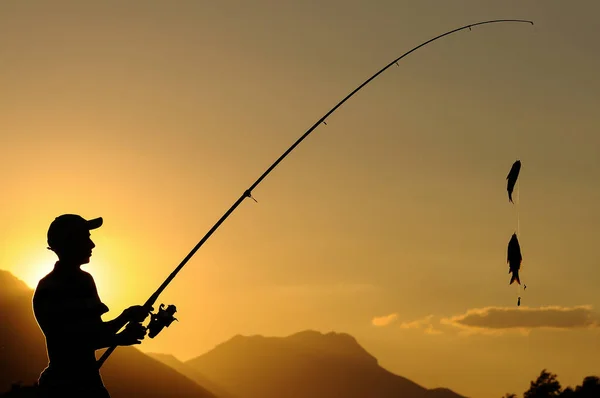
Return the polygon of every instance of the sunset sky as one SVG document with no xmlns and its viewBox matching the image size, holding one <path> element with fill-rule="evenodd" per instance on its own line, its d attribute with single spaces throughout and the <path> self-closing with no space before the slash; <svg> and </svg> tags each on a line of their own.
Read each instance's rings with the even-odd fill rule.
<svg viewBox="0 0 600 398">
<path fill-rule="evenodd" d="M 104 225 L 91 234 L 97 246 L 87 270 L 95 277 L 101 298 L 112 309 L 105 319 L 117 316 L 126 306 L 143 303 L 241 194 L 317 120 L 359 84 L 402 53 L 443 32 L 481 20 L 513 18 L 534 20 L 535 25 L 511 23 L 484 25 L 443 38 L 414 52 L 360 91 L 296 148 L 252 193 L 258 202 L 246 199 L 189 262 L 156 303 L 177 304 L 179 322 L 139 347 L 142 351 L 169 353 L 187 361 L 237 334 L 283 336 L 307 329 L 350 333 L 389 370 L 430 388 L 442 386 L 472 397 L 498 397 L 507 392 L 522 393 L 544 367 L 557 374 L 562 385 L 574 385 L 590 374 L 600 375 L 600 229 L 600 33 L 598 1 L 365 0 L 145 1 L 52 1 L 6 0 L 0 2 L 0 223 L 0 265 L 33 287 L 52 268 L 56 256 L 45 247 L 49 222 L 64 212 L 104 218 Z M 528 285 L 517 308 L 518 288 L 509 283 L 506 247 L 517 226 L 516 206 L 508 202 L 505 177 L 516 158 L 523 162 L 519 179 L 520 241 L 523 254 L 522 281 Z"/>
</svg>

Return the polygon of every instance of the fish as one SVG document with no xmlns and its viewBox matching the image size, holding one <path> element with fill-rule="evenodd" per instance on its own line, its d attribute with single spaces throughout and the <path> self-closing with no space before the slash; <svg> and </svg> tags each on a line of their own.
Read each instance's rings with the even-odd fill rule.
<svg viewBox="0 0 600 398">
<path fill-rule="evenodd" d="M 507 254 L 507 262 L 509 266 L 509 274 L 512 273 L 512 276 L 509 284 L 512 284 L 516 281 L 520 285 L 519 271 L 521 266 L 522 256 L 520 247 L 516 233 L 513 233 L 508 245 Z"/>
<path fill-rule="evenodd" d="M 509 202 L 514 203 L 512 199 L 512 194 L 521 168 L 521 164 L 520 160 L 516 160 L 518 161 L 514 162 L 506 178 L 507 180 L 507 187 Z"/>
</svg>

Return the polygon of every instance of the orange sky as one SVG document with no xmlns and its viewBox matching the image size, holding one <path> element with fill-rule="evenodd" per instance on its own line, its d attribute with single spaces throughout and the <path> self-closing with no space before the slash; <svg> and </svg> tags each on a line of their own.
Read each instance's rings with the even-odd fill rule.
<svg viewBox="0 0 600 398">
<path fill-rule="evenodd" d="M 388 369 L 429 387 L 445 386 L 472 397 L 496 397 L 508 392 L 522 393 L 543 367 L 557 373 L 562 384 L 578 384 L 586 374 L 599 374 L 598 328 L 583 327 L 598 319 L 600 274 L 597 251 L 600 217 L 599 104 L 598 2 L 528 1 L 345 1 L 296 2 L 264 1 L 93 2 L 20 0 L 0 2 L 0 177 L 3 184 L 0 266 L 32 285 L 53 267 L 54 255 L 46 249 L 45 232 L 54 217 L 65 212 L 104 218 L 104 226 L 91 235 L 97 246 L 89 266 L 112 317 L 131 304 L 142 304 L 248 186 L 309 127 L 356 86 L 400 54 L 434 36 L 467 23 L 500 18 L 532 19 L 536 24 L 493 24 L 457 33 L 418 50 L 364 88 L 284 160 L 253 193 L 258 202 L 245 201 L 196 254 L 159 300 L 177 305 L 179 321 L 157 338 L 143 343 L 141 350 L 170 353 L 186 361 L 236 334 L 286 335 L 304 329 L 349 332 Z M 507 244 L 516 226 L 515 208 L 507 200 L 504 177 L 517 157 L 523 161 L 520 179 L 520 240 L 524 257 L 522 279 L 528 286 L 519 309 L 505 262 Z"/>
</svg>

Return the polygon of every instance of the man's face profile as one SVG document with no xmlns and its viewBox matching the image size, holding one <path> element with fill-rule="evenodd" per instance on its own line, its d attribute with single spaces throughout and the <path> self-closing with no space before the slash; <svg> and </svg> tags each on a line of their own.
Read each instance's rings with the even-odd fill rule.
<svg viewBox="0 0 600 398">
<path fill-rule="evenodd" d="M 55 251 L 61 260 L 67 260 L 79 264 L 84 264 L 89 263 L 92 253 L 92 249 L 96 246 L 91 239 L 91 233 L 85 229 L 83 230 L 76 230 L 67 236 L 55 250 Z"/>
<path fill-rule="evenodd" d="M 92 253 L 92 249 L 96 246 L 91 239 L 91 233 L 87 230 L 79 231 L 74 235 L 72 240 L 70 241 L 67 249 L 68 253 L 67 253 L 71 260 L 81 264 L 89 263 Z"/>
</svg>

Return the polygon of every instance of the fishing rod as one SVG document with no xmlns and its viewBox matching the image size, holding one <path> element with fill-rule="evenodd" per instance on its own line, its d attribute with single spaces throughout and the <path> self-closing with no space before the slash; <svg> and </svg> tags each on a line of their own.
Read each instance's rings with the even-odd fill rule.
<svg viewBox="0 0 600 398">
<path fill-rule="evenodd" d="M 502 19 L 498 20 L 490 20 L 466 25 L 439 35 L 421 44 L 400 56 L 391 62 L 355 89 L 323 116 L 274 162 L 239 198 L 216 223 L 190 252 L 145 303 L 144 306 L 150 312 L 158 297 L 195 253 L 229 216 L 246 198 L 250 198 L 256 201 L 252 196 L 252 192 L 273 169 L 298 145 L 314 130 L 321 124 L 327 125 L 326 119 L 357 92 L 390 67 L 395 64 L 398 66 L 398 61 L 418 49 L 440 38 L 465 29 L 471 30 L 472 27 L 486 24 L 507 22 L 528 23 L 532 25 L 534 21 L 514 19 Z M 164 311 L 162 303 L 158 314 L 152 314 L 152 319 L 150 325 L 150 337 L 154 337 L 164 326 L 168 326 L 174 319 L 173 314 L 176 310 L 174 306 L 170 306 Z M 97 362 L 99 369 L 116 348 L 116 346 L 112 346 L 107 350 Z M 141 324 L 145 318 L 135 322 Z M 152 328 L 155 324 L 157 329 Z"/>
</svg>

